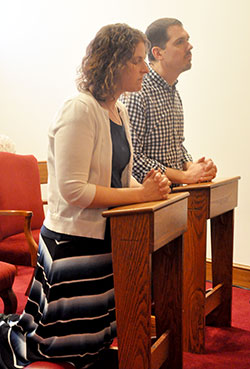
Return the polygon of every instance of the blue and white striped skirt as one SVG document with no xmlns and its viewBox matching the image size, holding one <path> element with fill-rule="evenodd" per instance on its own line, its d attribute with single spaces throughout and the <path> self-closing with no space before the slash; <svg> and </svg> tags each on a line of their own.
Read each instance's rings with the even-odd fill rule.
<svg viewBox="0 0 250 369">
<path fill-rule="evenodd" d="M 37 266 L 30 293 L 25 309 L 18 321 L 11 321 L 7 324 L 0 326 L 0 333 L 4 334 L 5 340 L 1 338 L 1 345 L 5 346 L 5 354 L 1 353 L 2 361 L 5 361 L 6 368 L 21 368 L 31 362 L 39 360 L 56 361 L 66 361 L 72 363 L 78 368 L 87 367 L 96 360 L 100 352 L 111 344 L 112 340 L 116 334 L 115 308 L 111 248 L 110 238 L 106 236 L 105 240 L 101 240 L 61 235 L 57 237 L 50 237 L 50 231 L 45 230 L 40 237 L 38 259 Z"/>
</svg>

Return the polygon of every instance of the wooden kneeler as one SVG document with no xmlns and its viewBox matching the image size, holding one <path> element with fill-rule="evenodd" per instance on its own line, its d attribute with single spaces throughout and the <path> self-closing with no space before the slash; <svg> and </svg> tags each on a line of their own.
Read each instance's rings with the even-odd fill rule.
<svg viewBox="0 0 250 369">
<path fill-rule="evenodd" d="M 106 211 L 102 215 L 110 217 L 112 248 L 115 294 L 117 326 L 119 369 L 162 369 L 169 368 L 182 369 L 182 257 L 183 235 L 187 228 L 187 201 L 188 193 L 171 194 L 168 200 L 120 207 Z M 151 333 L 151 295 L 152 285 L 154 303 L 156 330 L 156 340 L 152 346 Z"/>
<path fill-rule="evenodd" d="M 219 327 L 231 327 L 232 299 L 232 277 L 233 255 L 234 210 L 237 206 L 238 198 L 238 184 L 240 177 L 236 177 L 221 179 L 216 179 L 212 182 L 176 187 L 172 190 L 176 193 L 180 193 L 187 190 L 190 194 L 188 201 L 188 229 L 184 236 L 183 295 L 183 350 L 195 353 L 205 353 L 205 325 L 207 324 Z M 207 221 L 210 220 L 211 226 L 212 270 L 212 290 L 206 293 L 206 261 Z"/>
</svg>

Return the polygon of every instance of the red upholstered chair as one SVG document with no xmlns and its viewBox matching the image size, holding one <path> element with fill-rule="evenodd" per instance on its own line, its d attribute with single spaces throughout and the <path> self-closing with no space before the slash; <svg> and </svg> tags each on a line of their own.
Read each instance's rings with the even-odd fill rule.
<svg viewBox="0 0 250 369">
<path fill-rule="evenodd" d="M 39 234 L 44 218 L 43 202 L 41 196 L 40 178 L 37 160 L 33 155 L 20 155 L 4 152 L 0 152 L 0 260 L 9 263 L 17 265 L 36 266 Z"/>
<path fill-rule="evenodd" d="M 14 265 L 3 262 L 0 261 L 0 297 L 3 301 L 4 307 L 4 314 L 9 314 L 14 313 L 16 312 L 17 304 L 17 299 L 15 294 L 12 288 L 14 281 L 16 273 L 16 269 Z"/>
</svg>

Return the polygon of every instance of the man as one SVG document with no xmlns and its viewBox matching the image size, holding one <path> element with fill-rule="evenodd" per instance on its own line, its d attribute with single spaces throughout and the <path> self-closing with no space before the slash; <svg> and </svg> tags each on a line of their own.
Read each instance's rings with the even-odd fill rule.
<svg viewBox="0 0 250 369">
<path fill-rule="evenodd" d="M 178 76 L 183 72 L 190 69 L 192 56 L 191 51 L 193 47 L 189 42 L 189 36 L 183 27 L 180 21 L 170 18 L 163 18 L 157 20 L 150 25 L 145 32 L 151 44 L 148 56 L 151 71 L 144 77 L 142 88 L 139 92 L 123 95 L 122 100 L 127 107 L 130 119 L 134 158 L 133 175 L 140 183 L 151 168 L 160 168 L 168 177 L 173 184 L 188 184 L 212 180 L 216 176 L 217 168 L 211 159 L 201 158 L 193 163 L 192 158 L 183 145 L 184 137 L 184 127 L 182 103 L 176 87 Z"/>
</svg>

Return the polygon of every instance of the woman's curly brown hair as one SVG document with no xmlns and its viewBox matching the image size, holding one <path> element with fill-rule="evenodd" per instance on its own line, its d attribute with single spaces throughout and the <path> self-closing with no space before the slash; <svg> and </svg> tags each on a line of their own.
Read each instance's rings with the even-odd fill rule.
<svg viewBox="0 0 250 369">
<path fill-rule="evenodd" d="M 76 81 L 77 85 L 79 91 L 90 90 L 91 92 L 98 101 L 104 101 L 106 98 L 114 95 L 116 89 L 117 77 L 121 70 L 132 57 L 139 42 L 144 42 L 147 51 L 150 43 L 144 33 L 125 24 L 116 23 L 118 24 L 107 25 L 101 28 L 94 38 L 87 47 L 86 54 L 82 61 L 81 65 L 78 70 L 78 77 Z"/>
</svg>

